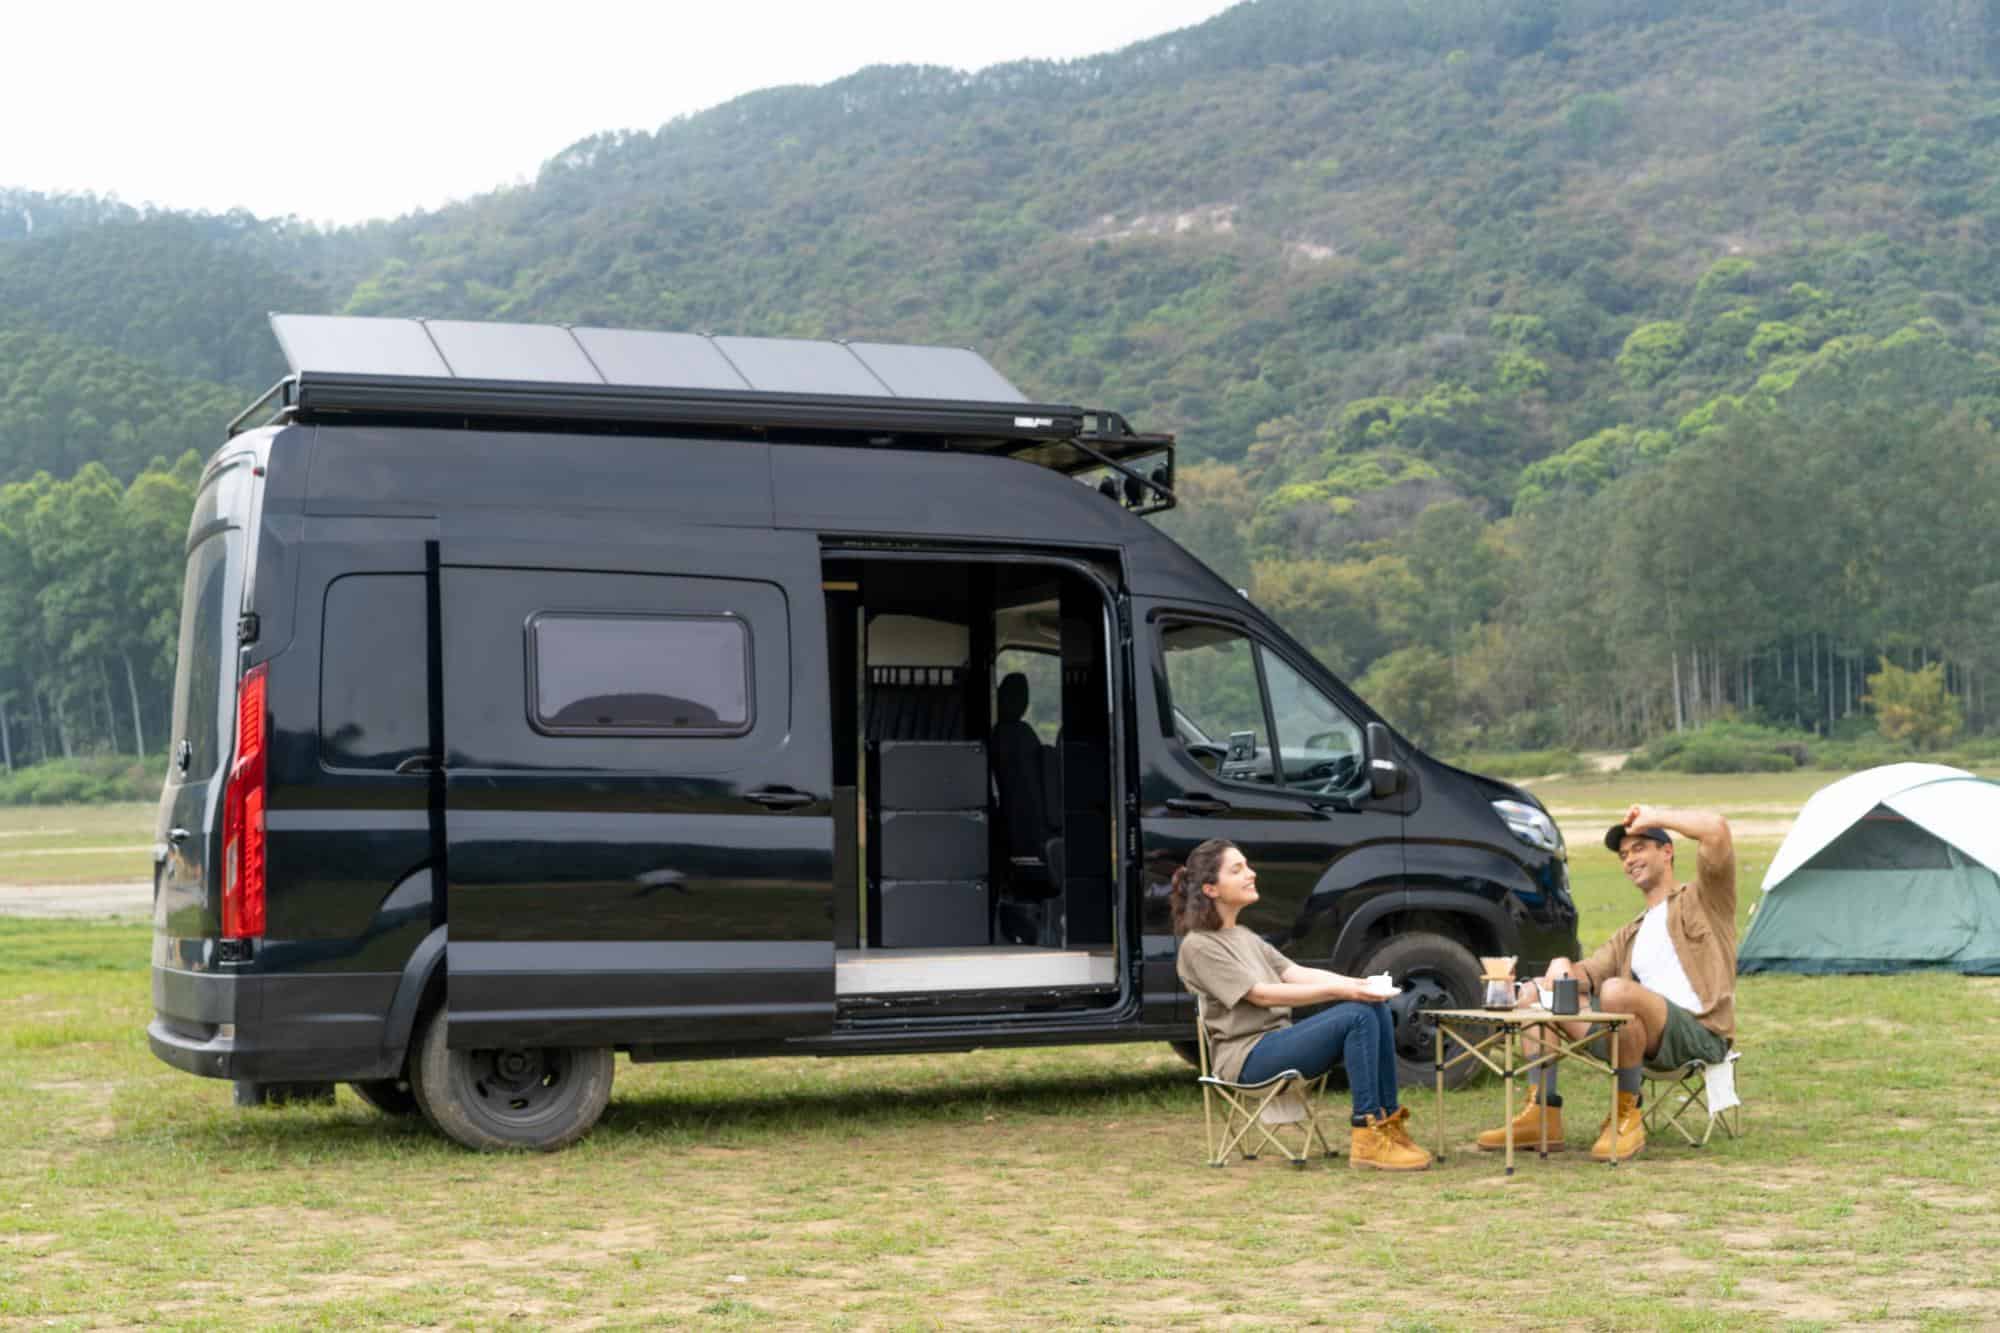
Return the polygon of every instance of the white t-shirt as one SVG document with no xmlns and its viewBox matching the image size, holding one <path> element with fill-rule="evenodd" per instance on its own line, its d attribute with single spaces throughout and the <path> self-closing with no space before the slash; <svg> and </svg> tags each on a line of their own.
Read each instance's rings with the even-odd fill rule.
<svg viewBox="0 0 2000 1333">
<path fill-rule="evenodd" d="M 1703 1007 L 1677 955 L 1667 928 L 1667 903 L 1663 901 L 1645 913 L 1633 943 L 1631 967 L 1638 982 L 1691 1014 L 1701 1014 Z"/>
</svg>

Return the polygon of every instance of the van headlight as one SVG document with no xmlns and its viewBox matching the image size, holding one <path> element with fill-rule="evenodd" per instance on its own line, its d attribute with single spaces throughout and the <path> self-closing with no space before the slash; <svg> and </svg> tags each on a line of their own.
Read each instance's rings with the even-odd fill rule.
<svg viewBox="0 0 2000 1333">
<path fill-rule="evenodd" d="M 1496 800 L 1491 802 L 1493 808 L 1517 839 L 1528 845 L 1557 855 L 1566 859 L 1566 850 L 1559 830 L 1551 818 L 1539 807 L 1527 803 L 1511 800 Z"/>
</svg>

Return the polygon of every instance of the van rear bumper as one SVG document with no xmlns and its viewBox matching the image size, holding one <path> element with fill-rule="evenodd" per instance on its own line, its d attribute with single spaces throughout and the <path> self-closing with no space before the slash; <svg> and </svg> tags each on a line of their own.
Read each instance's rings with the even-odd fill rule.
<svg viewBox="0 0 2000 1333">
<path fill-rule="evenodd" d="M 155 1015 L 146 1032 L 154 1055 L 170 1066 L 204 1077 L 259 1082 L 298 1081 L 354 1081 L 395 1077 L 400 1073 L 404 1051 L 387 1048 L 388 1017 L 400 976 L 394 973 L 339 973 L 272 975 L 201 973 L 155 965 L 152 980 Z"/>
</svg>

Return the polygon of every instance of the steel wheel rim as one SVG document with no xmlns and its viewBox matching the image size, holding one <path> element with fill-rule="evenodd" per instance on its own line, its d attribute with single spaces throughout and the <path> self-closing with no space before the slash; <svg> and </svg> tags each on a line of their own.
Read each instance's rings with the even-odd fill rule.
<svg viewBox="0 0 2000 1333">
<path fill-rule="evenodd" d="M 1416 1061 L 1434 1061 L 1436 1023 L 1424 1011 L 1430 1009 L 1455 1007 L 1455 1001 L 1447 985 L 1439 978 L 1427 972 L 1415 972 L 1401 982 L 1404 993 L 1390 1002 L 1393 1014 L 1395 1050 L 1401 1059 Z"/>
<path fill-rule="evenodd" d="M 536 1125 L 561 1112 L 574 1095 L 574 1062 L 562 1048 L 479 1049 L 466 1053 L 465 1079 L 471 1102 L 493 1122 L 519 1127 Z"/>
</svg>

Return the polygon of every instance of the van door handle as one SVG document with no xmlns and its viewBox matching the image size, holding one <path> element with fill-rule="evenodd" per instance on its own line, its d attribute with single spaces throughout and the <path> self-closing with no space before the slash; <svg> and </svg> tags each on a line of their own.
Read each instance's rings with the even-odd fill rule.
<svg viewBox="0 0 2000 1333">
<path fill-rule="evenodd" d="M 173 827 L 167 834 L 168 841 L 177 846 L 186 842 L 191 836 L 190 830 L 180 827 Z"/>
<path fill-rule="evenodd" d="M 773 810 L 787 810 L 811 804 L 816 798 L 808 793 L 785 787 L 773 787 L 746 792 L 742 795 L 744 799 Z"/>
<path fill-rule="evenodd" d="M 396 765 L 394 772 L 399 775 L 406 775 L 432 772 L 436 766 L 432 757 L 424 753 L 407 757 Z"/>
<path fill-rule="evenodd" d="M 1165 803 L 1168 809 L 1180 813 L 1195 815 L 1214 815 L 1224 813 L 1232 808 L 1230 803 L 1214 798 L 1202 796 L 1168 798 Z"/>
</svg>

